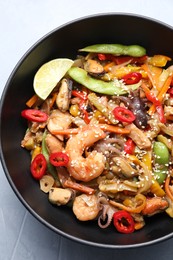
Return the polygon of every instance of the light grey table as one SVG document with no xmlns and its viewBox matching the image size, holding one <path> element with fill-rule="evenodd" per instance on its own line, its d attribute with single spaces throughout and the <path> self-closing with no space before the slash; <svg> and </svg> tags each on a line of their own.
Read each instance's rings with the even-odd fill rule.
<svg viewBox="0 0 173 260">
<path fill-rule="evenodd" d="M 112 0 L 105 1 L 101 0 L 62 0 L 0 0 L 0 95 L 9 76 L 16 64 L 25 52 L 38 40 L 47 33 L 57 27 L 67 22 L 80 17 L 98 13 L 111 12 L 122 12 L 140 14 L 154 18 L 173 26 L 173 1 L 171 0 Z M 27 211 L 15 195 L 7 181 L 3 170 L 0 163 L 0 260 L 49 260 L 60 259 L 67 260 L 72 259 L 76 260 L 81 259 L 115 259 L 142 259 L 152 260 L 154 259 L 163 260 L 168 260 L 172 259 L 173 249 L 173 238 L 159 244 L 148 247 L 128 250 L 107 250 L 91 247 L 71 241 L 54 233 L 39 222 Z"/>
</svg>

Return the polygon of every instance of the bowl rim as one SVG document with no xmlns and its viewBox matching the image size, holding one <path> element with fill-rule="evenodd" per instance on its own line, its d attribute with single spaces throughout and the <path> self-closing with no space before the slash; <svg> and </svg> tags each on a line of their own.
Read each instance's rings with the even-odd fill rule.
<svg viewBox="0 0 173 260">
<path fill-rule="evenodd" d="M 106 244 L 93 242 L 76 237 L 68 234 L 56 228 L 45 220 L 32 209 L 27 203 L 21 195 L 15 186 L 11 178 L 6 165 L 3 153 L 1 133 L 0 134 L 0 158 L 3 170 L 8 181 L 12 189 L 19 200 L 23 205 L 31 214 L 34 217 L 42 224 L 57 234 L 61 235 L 66 238 L 79 243 L 90 246 L 102 248 L 107 249 L 120 249 L 137 248 L 149 246 L 162 242 L 169 239 L 173 237 L 173 232 L 169 234 L 154 240 L 146 242 L 133 244 L 129 245 L 120 245 Z M 127 16 L 141 19 L 150 21 L 168 28 L 173 30 L 173 26 L 164 22 L 149 16 L 147 16 L 135 13 L 121 12 L 104 12 L 102 13 L 97 13 L 76 18 L 71 20 L 56 27 L 45 34 L 41 37 L 33 44 L 29 47 L 16 64 L 13 69 L 8 78 L 1 95 L 0 102 L 0 130 L 1 132 L 2 118 L 2 110 L 7 90 L 9 85 L 15 74 L 20 66 L 24 61 L 37 46 L 45 40 L 52 34 L 61 29 L 67 26 L 81 21 L 88 20 L 93 18 L 111 16 Z"/>
</svg>

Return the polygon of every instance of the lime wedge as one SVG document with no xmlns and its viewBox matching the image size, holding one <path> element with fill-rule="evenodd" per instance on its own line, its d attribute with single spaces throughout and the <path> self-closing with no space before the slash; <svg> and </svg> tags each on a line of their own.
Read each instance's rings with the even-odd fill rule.
<svg viewBox="0 0 173 260">
<path fill-rule="evenodd" d="M 34 81 L 33 84 L 35 93 L 42 99 L 45 100 L 63 77 L 71 67 L 73 65 L 74 61 L 70 59 L 64 58 L 59 58 L 50 61 L 42 65 L 36 73 L 34 77 Z"/>
</svg>

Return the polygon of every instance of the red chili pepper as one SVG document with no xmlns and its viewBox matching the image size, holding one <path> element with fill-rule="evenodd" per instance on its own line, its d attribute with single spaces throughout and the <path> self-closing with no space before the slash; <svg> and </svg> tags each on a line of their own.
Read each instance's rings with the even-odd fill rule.
<svg viewBox="0 0 173 260">
<path fill-rule="evenodd" d="M 116 229 L 121 233 L 129 234 L 130 233 L 134 232 L 135 228 L 134 228 L 135 226 L 134 221 L 132 217 L 128 212 L 124 210 L 120 210 L 120 211 L 114 213 L 113 218 L 113 223 Z"/>
<path fill-rule="evenodd" d="M 141 79 L 142 77 L 141 73 L 137 72 L 132 72 L 130 73 L 129 73 L 122 77 L 123 80 L 125 84 L 129 85 L 138 83 Z"/>
<path fill-rule="evenodd" d="M 118 120 L 122 122 L 132 123 L 136 118 L 134 114 L 129 110 L 123 107 L 115 107 L 113 111 L 112 111 L 114 115 L 114 117 Z"/>
<path fill-rule="evenodd" d="M 135 149 L 135 144 L 131 138 L 129 138 L 125 143 L 124 148 L 124 152 L 128 154 L 133 154 Z"/>
<path fill-rule="evenodd" d="M 160 122 L 162 123 L 166 123 L 166 119 L 164 115 L 164 110 L 162 105 L 158 105 L 157 107 L 156 105 L 156 110 L 159 116 Z"/>
<path fill-rule="evenodd" d="M 42 111 L 35 109 L 26 109 L 21 112 L 22 117 L 23 117 L 31 121 L 36 122 L 43 122 L 47 121 L 48 117 L 48 115 Z"/>
<path fill-rule="evenodd" d="M 173 96 L 173 88 L 171 88 L 173 87 L 169 88 L 167 92 L 169 93 L 172 98 Z"/>
<path fill-rule="evenodd" d="M 67 154 L 62 152 L 54 152 L 56 153 L 52 153 L 49 157 L 49 160 L 51 164 L 57 167 L 62 166 L 66 166 L 68 164 L 69 160 L 69 158 Z"/>
<path fill-rule="evenodd" d="M 72 96 L 78 97 L 83 100 L 87 100 L 87 93 L 82 91 L 72 90 Z"/>
<path fill-rule="evenodd" d="M 147 99 L 152 102 L 155 106 L 160 106 L 161 104 L 161 103 L 158 99 L 153 93 L 154 92 L 149 91 L 146 91 L 145 94 Z"/>
<path fill-rule="evenodd" d="M 45 173 L 46 171 L 47 163 L 45 158 L 43 154 L 38 154 L 33 160 L 30 167 L 31 172 L 33 177 L 38 180 L 42 178 L 42 177 Z"/>
</svg>

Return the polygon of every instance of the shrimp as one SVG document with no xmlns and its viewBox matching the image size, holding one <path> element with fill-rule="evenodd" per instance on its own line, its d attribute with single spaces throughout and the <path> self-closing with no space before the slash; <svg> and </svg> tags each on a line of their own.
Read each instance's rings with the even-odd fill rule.
<svg viewBox="0 0 173 260">
<path fill-rule="evenodd" d="M 82 194 L 78 196 L 74 199 L 73 206 L 73 211 L 77 219 L 81 221 L 87 221 L 92 220 L 96 218 L 100 210 L 97 202 L 97 198 L 96 195 L 93 194 L 93 195 Z"/>
<path fill-rule="evenodd" d="M 146 200 L 146 205 L 144 209 L 142 210 L 142 214 L 145 215 L 151 216 L 164 210 L 168 207 L 168 201 L 165 199 L 158 197 L 154 197 Z"/>
<path fill-rule="evenodd" d="M 73 136 L 67 141 L 66 148 L 66 152 L 69 156 L 69 161 L 67 167 L 68 170 L 71 176 L 77 180 L 87 182 L 97 177 L 103 172 L 105 165 L 105 158 L 103 154 L 93 150 L 88 156 L 89 157 L 85 158 L 82 155 L 84 151 L 85 148 L 90 146 L 96 142 L 97 141 L 105 137 L 105 134 L 99 127 L 95 126 L 88 125 L 84 127 L 83 127 L 79 133 L 74 136 Z"/>
<path fill-rule="evenodd" d="M 57 130 L 61 130 L 68 129 L 72 122 L 72 118 L 70 114 L 68 112 L 64 112 L 64 113 L 57 109 L 55 110 L 53 110 L 50 115 L 49 118 L 47 126 L 48 130 L 53 134 L 53 132 Z M 63 136 L 61 135 L 57 135 L 58 138 L 62 141 L 63 141 Z"/>
</svg>

